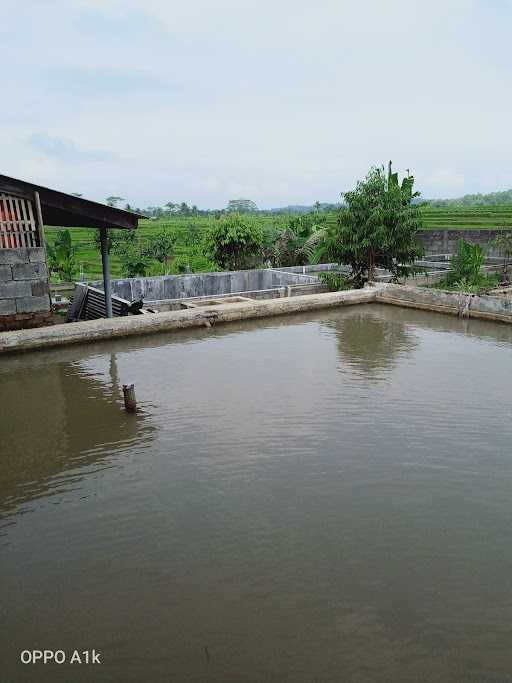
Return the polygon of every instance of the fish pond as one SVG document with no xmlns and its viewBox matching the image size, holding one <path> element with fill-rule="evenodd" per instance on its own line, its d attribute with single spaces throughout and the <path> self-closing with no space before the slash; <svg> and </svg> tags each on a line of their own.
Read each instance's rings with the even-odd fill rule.
<svg viewBox="0 0 512 683">
<path fill-rule="evenodd" d="M 0 362 L 0 681 L 10 682 L 319 681 L 512 681 L 512 327 L 372 304 L 123 340 L 2 358 Z M 34 649 L 63 650 L 68 660 L 62 664 L 21 664 L 21 652 Z M 135 416 L 123 411 L 121 384 L 135 382 L 139 409 Z M 72 652 L 100 652 L 101 664 L 70 664 Z"/>
</svg>

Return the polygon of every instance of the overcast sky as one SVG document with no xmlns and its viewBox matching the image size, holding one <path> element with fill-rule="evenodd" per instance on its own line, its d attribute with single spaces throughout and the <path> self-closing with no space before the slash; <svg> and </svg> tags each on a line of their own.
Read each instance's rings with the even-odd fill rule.
<svg viewBox="0 0 512 683">
<path fill-rule="evenodd" d="M 212 208 L 223 207 L 230 198 L 248 197 L 264 208 L 289 204 L 334 201 L 373 165 L 393 160 L 397 169 L 410 168 L 424 197 L 458 196 L 470 192 L 487 192 L 512 187 L 512 0 L 160 0 L 3 0 L 0 39 L 3 69 L 0 115 L 0 172 L 103 201 L 108 195 L 120 195 L 137 207 L 180 201 Z"/>
</svg>

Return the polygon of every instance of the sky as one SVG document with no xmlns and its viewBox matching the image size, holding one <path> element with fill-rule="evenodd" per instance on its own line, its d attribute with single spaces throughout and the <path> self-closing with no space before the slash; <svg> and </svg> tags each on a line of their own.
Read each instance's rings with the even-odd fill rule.
<svg viewBox="0 0 512 683">
<path fill-rule="evenodd" d="M 0 115 L 0 172 L 100 201 L 111 195 L 121 196 L 133 206 L 144 207 L 185 201 L 203 208 L 223 208 L 231 198 L 252 198 L 260 208 L 336 201 L 374 166 L 392 161 L 398 171 L 412 170 L 423 197 L 450 197 L 512 188 L 512 51 L 510 47 L 512 0 L 155 0 L 1 0 L 0 47 L 3 67 Z"/>
</svg>

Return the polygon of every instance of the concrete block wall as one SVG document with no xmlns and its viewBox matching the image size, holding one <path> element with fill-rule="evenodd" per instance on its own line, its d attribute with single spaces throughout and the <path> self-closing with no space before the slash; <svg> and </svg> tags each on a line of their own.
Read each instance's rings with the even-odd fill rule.
<svg viewBox="0 0 512 683">
<path fill-rule="evenodd" d="M 159 301 L 204 296 L 216 296 L 224 294 L 232 294 L 268 290 L 298 284 L 314 284 L 318 282 L 315 277 L 289 272 L 267 269 L 249 270 L 225 272 L 162 276 L 156 277 L 134 278 L 122 280 L 112 280 L 112 290 L 114 294 L 130 301 L 141 298 L 145 301 Z M 100 282 L 90 283 L 102 290 L 104 285 Z"/>
<path fill-rule="evenodd" d="M 462 239 L 472 244 L 478 244 L 484 248 L 488 256 L 500 256 L 499 252 L 493 244 L 499 235 L 508 230 L 478 230 L 468 229 L 466 230 L 422 230 L 417 233 L 417 237 L 424 248 L 426 254 L 435 254 L 456 253 L 458 249 L 458 242 Z"/>
<path fill-rule="evenodd" d="M 51 309 L 45 249 L 40 247 L 12 249 L 0 249 L 0 331 L 40 326 L 48 323 L 51 318 Z"/>
</svg>

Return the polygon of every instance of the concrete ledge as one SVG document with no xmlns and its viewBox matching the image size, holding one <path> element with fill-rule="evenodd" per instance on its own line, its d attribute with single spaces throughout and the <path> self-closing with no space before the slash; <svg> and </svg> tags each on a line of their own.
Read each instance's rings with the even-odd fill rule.
<svg viewBox="0 0 512 683">
<path fill-rule="evenodd" d="M 442 290 L 395 285 L 391 284 L 377 292 L 376 298 L 377 302 L 438 312 L 469 318 L 479 318 L 499 322 L 512 323 L 512 300 L 504 297 L 484 295 L 480 296 L 472 294 L 456 293 Z"/>
<path fill-rule="evenodd" d="M 78 322 L 35 329 L 30 329 L 0 333 L 0 354 L 19 352 L 66 345 L 92 342 L 114 338 L 156 333 L 192 327 L 210 326 L 216 323 L 235 321 L 254 318 L 275 316 L 319 309 L 366 303 L 375 301 L 379 286 L 368 289 L 310 295 L 276 299 L 227 304 L 206 309 L 184 310 L 153 314 Z"/>
</svg>

